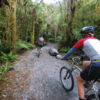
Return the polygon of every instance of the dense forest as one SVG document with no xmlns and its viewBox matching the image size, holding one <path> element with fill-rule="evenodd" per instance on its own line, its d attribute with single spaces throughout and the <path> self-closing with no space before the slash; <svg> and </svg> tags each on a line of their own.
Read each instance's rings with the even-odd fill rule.
<svg viewBox="0 0 100 100">
<path fill-rule="evenodd" d="M 9 70 L 10 66 L 11 66 L 9 62 L 11 62 L 18 58 L 19 51 L 23 51 L 35 48 L 35 44 L 38 37 L 42 35 L 45 37 L 47 43 L 49 42 L 53 42 L 58 44 L 59 48 L 65 48 L 63 47 L 70 48 L 73 44 L 73 43 L 77 41 L 80 37 L 79 31 L 83 26 L 92 25 L 95 27 L 95 35 L 99 40 L 100 38 L 100 0 L 63 0 L 58 2 L 54 4 L 49 4 L 51 5 L 45 4 L 42 0 L 39 2 L 33 2 L 30 0 L 0 0 L 0 67 L 0 74 L 2 75 L 5 71 Z M 1 79 L 2 81 L 2 76 Z"/>
</svg>

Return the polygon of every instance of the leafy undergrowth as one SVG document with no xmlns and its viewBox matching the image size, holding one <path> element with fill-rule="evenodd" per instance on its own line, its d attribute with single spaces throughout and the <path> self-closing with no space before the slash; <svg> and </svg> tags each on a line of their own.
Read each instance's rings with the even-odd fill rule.
<svg viewBox="0 0 100 100">
<path fill-rule="evenodd" d="M 17 50 L 17 51 L 24 50 L 29 50 L 34 48 L 36 46 L 34 46 L 30 43 L 20 40 L 18 40 L 17 43 L 17 48 L 16 46 Z"/>
<path fill-rule="evenodd" d="M 15 59 L 16 61 L 18 57 L 19 59 L 19 55 L 17 55 L 20 54 L 21 54 L 28 50 L 32 49 L 36 46 L 34 46 L 30 43 L 20 40 L 17 42 L 17 51 L 19 52 L 17 52 L 18 54 L 14 54 L 12 52 L 8 53 L 5 53 L 1 51 L 0 54 L 0 81 L 4 81 L 5 79 L 3 76 L 4 73 L 12 69 L 13 69 L 12 65 L 11 65 L 13 61 L 14 63 Z"/>
<path fill-rule="evenodd" d="M 10 63 L 9 62 L 5 62 L 7 63 L 1 66 L 0 67 L 0 81 L 4 81 L 5 79 L 3 76 L 4 73 L 12 69 L 13 69 Z"/>
<path fill-rule="evenodd" d="M 12 53 L 7 54 L 3 52 L 1 52 L 0 61 L 1 66 L 0 67 L 0 81 L 6 80 L 5 79 L 3 76 L 4 73 L 14 68 L 12 66 L 11 63 L 16 60 L 19 56 L 17 55 L 15 55 Z"/>
<path fill-rule="evenodd" d="M 59 52 L 64 53 L 65 53 L 69 50 L 71 49 L 68 47 L 62 47 L 64 48 L 60 48 L 59 51 Z"/>
<path fill-rule="evenodd" d="M 18 57 L 18 55 L 14 54 L 11 52 L 7 54 L 3 52 L 1 52 L 0 60 L 2 63 L 15 61 Z"/>
</svg>

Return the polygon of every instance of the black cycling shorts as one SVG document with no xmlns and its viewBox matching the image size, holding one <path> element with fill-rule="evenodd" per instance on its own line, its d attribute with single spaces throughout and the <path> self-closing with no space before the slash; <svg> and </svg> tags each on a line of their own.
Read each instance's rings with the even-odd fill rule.
<svg viewBox="0 0 100 100">
<path fill-rule="evenodd" d="M 83 79 L 86 81 L 95 80 L 100 79 L 100 62 L 92 61 L 94 62 L 90 62 L 92 63 L 80 73 L 80 75 L 82 78 Z"/>
<path fill-rule="evenodd" d="M 35 44 L 39 47 L 43 47 L 44 45 L 44 43 L 37 43 Z"/>
</svg>

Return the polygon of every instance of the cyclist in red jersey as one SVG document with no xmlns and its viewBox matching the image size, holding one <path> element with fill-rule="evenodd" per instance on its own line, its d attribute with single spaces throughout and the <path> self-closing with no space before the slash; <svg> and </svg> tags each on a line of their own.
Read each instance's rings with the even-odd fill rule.
<svg viewBox="0 0 100 100">
<path fill-rule="evenodd" d="M 84 84 L 85 81 L 95 80 L 96 79 L 100 79 L 100 41 L 98 39 L 94 38 L 94 27 L 92 26 L 85 26 L 87 27 L 83 27 L 80 32 L 82 37 L 83 38 L 79 40 L 61 59 L 64 60 L 66 60 L 70 55 L 74 53 L 74 51 L 78 50 L 78 49 L 82 48 L 82 49 L 86 56 L 88 56 L 90 60 L 86 61 L 83 61 L 83 66 L 84 70 L 77 76 L 77 84 L 78 90 L 79 100 L 85 100 Z M 80 59 L 83 59 L 83 57 L 80 57 Z"/>
</svg>

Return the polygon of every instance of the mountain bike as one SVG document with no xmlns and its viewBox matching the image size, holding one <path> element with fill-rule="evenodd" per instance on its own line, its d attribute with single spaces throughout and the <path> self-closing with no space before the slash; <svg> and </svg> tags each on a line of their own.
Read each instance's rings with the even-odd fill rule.
<svg viewBox="0 0 100 100">
<path fill-rule="evenodd" d="M 72 91 L 74 87 L 74 82 L 75 84 L 74 79 L 73 72 L 77 72 L 76 73 L 83 71 L 81 70 L 83 69 L 79 68 L 78 64 L 79 66 L 79 59 L 78 61 L 76 57 L 72 58 L 70 58 L 67 60 L 71 61 L 70 70 L 69 68 L 64 66 L 62 68 L 61 66 L 60 73 L 60 77 L 61 83 L 63 87 L 67 92 Z M 93 80 L 91 81 L 86 82 L 88 81 L 86 81 L 84 85 L 85 87 L 85 92 L 86 100 L 100 100 L 100 95 L 99 90 L 97 86 L 97 85 L 99 82 L 99 80 Z"/>
<path fill-rule="evenodd" d="M 37 48 L 37 52 L 36 56 L 39 58 L 42 53 L 41 47 L 39 47 Z"/>
</svg>

